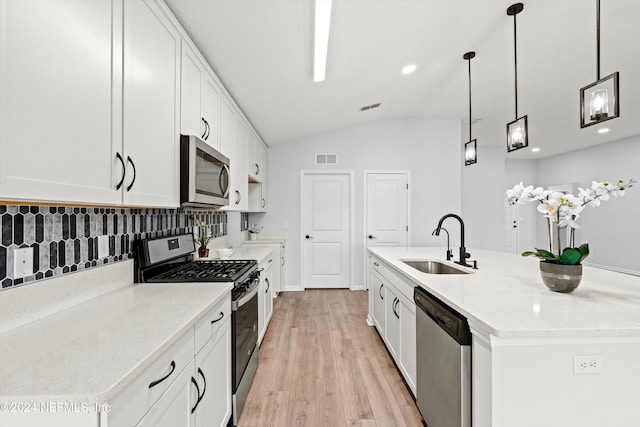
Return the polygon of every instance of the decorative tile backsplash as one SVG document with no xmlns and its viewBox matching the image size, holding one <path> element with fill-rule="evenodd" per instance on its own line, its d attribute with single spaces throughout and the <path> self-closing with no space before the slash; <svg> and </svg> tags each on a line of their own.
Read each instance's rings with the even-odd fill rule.
<svg viewBox="0 0 640 427">
<path fill-rule="evenodd" d="M 249 228 L 249 213 L 247 212 L 243 212 L 242 214 L 241 212 L 241 216 L 240 227 L 241 225 L 240 231 L 247 231 Z"/>
<path fill-rule="evenodd" d="M 187 211 L 180 209 L 148 209 L 7 205 L 0 204 L 1 237 L 0 244 L 0 283 L 2 289 L 126 259 L 133 256 L 133 242 L 142 238 L 167 236 L 191 231 L 195 220 L 204 221 L 216 237 L 227 235 L 227 214 L 222 212 Z M 18 279 L 14 278 L 14 249 L 33 247 L 33 275 Z M 109 236 L 109 255 L 104 258 L 98 258 L 98 236 Z"/>
</svg>

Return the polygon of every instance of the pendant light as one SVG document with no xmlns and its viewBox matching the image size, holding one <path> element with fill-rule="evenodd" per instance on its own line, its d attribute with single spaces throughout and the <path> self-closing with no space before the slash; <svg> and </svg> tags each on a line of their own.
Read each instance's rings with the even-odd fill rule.
<svg viewBox="0 0 640 427">
<path fill-rule="evenodd" d="M 524 7 L 522 3 L 516 3 L 507 8 L 506 12 L 508 16 L 513 16 L 514 22 L 514 53 L 515 75 L 515 120 L 507 124 L 507 151 L 510 152 L 527 147 L 528 145 L 528 120 L 527 115 L 518 118 L 518 95 L 517 72 L 517 38 L 516 15 L 523 11 Z"/>
<path fill-rule="evenodd" d="M 596 42 L 597 64 L 597 81 L 586 86 L 580 89 L 580 106 L 581 110 L 580 125 L 583 128 L 604 122 L 619 117 L 619 71 L 601 79 L 600 70 L 600 0 L 596 0 Z"/>
<path fill-rule="evenodd" d="M 469 141 L 465 145 L 465 166 L 468 166 L 477 163 L 477 143 L 476 139 L 472 139 L 472 125 L 471 92 L 471 59 L 475 57 L 475 52 L 471 51 L 463 54 L 463 59 L 468 61 L 469 101 Z"/>
</svg>

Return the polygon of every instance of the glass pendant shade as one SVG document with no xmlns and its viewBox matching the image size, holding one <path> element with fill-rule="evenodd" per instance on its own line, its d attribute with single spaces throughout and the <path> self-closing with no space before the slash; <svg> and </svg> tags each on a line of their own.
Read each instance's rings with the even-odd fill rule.
<svg viewBox="0 0 640 427">
<path fill-rule="evenodd" d="M 619 117 L 619 97 L 618 93 L 619 87 L 618 79 L 619 73 L 617 72 L 580 89 L 581 117 L 581 128 L 587 127 L 593 125 L 615 118 Z"/>
<path fill-rule="evenodd" d="M 465 157 L 465 166 L 471 165 L 477 163 L 477 143 L 476 139 L 474 139 L 464 144 L 466 145 L 465 146 L 465 151 L 464 149 Z"/>
<path fill-rule="evenodd" d="M 527 147 L 528 145 L 528 120 L 526 115 L 525 115 L 507 124 L 507 151 L 510 152 Z"/>
</svg>

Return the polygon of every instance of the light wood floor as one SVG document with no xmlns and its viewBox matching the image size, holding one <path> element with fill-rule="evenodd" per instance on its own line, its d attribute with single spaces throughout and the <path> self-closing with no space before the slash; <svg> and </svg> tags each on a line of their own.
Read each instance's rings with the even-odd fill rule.
<svg viewBox="0 0 640 427">
<path fill-rule="evenodd" d="M 270 426 L 338 426 L 354 425 L 388 427 L 393 426 L 423 426 L 422 419 L 412 398 L 375 329 L 366 325 L 367 305 L 367 291 L 327 290 L 282 293 L 274 301 L 274 313 L 259 352 L 259 366 L 239 422 L 239 427 Z"/>
</svg>

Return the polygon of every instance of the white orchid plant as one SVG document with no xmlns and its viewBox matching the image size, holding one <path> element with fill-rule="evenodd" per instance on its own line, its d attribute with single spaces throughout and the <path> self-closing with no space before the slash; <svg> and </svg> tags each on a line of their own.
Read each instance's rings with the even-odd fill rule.
<svg viewBox="0 0 640 427">
<path fill-rule="evenodd" d="M 626 190 L 638 182 L 633 179 L 627 180 L 620 179 L 615 183 L 593 181 L 591 187 L 586 189 L 580 188 L 577 196 L 549 189 L 545 190 L 541 187 L 525 186 L 521 182 L 506 192 L 508 206 L 535 201 L 539 202 L 537 210 L 543 214 L 547 221 L 547 227 L 549 243 L 549 250 L 540 249 L 524 252 L 522 256 L 535 256 L 545 261 L 558 264 L 573 265 L 580 264 L 589 254 L 589 247 L 586 243 L 575 248 L 575 229 L 580 228 L 576 221 L 584 208 L 588 205 L 598 207 L 602 201 L 608 200 L 610 196 L 619 197 L 623 196 Z M 569 246 L 561 250 L 560 231 L 568 227 L 570 228 Z M 554 253 L 552 242 L 552 227 L 555 227 L 557 242 L 556 253 Z"/>
</svg>

